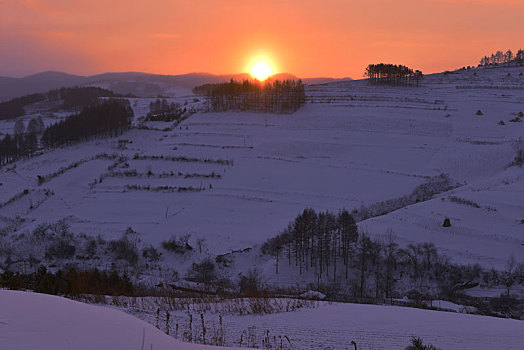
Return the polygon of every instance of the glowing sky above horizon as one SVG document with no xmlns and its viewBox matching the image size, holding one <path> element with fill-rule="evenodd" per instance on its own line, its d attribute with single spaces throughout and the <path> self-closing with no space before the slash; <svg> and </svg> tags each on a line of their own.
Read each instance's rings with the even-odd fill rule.
<svg viewBox="0 0 524 350">
<path fill-rule="evenodd" d="M 180 74 L 192 72 L 208 72 L 216 74 L 248 72 L 256 57 L 265 57 L 274 73 L 288 72 L 301 77 L 328 76 L 361 78 L 367 64 L 378 62 L 405 64 L 428 73 L 478 64 L 480 57 L 499 49 L 503 50 L 524 48 L 524 25 L 524 0 L 266 0 L 262 1 L 240 0 L 24 0 L 0 0 L 0 76 L 22 76 L 46 70 L 56 70 L 86 75 L 112 71 L 138 71 L 163 74 Z"/>
</svg>

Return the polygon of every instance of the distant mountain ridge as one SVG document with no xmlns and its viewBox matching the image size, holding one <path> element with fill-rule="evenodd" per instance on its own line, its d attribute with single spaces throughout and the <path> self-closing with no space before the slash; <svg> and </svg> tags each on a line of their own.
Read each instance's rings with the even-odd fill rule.
<svg viewBox="0 0 524 350">
<path fill-rule="evenodd" d="M 177 96 L 191 93 L 191 89 L 196 86 L 208 83 L 218 83 L 228 81 L 232 79 L 237 80 L 252 79 L 248 73 L 217 75 L 206 73 L 192 73 L 177 75 L 165 75 L 137 72 L 111 72 L 88 76 L 75 75 L 56 71 L 46 71 L 20 78 L 0 77 L 0 101 L 5 101 L 17 97 L 33 93 L 38 93 L 61 87 L 69 87 L 77 85 L 97 86 L 109 89 L 121 94 L 131 94 L 146 97 L 154 97 L 160 95 Z M 336 79 L 332 78 L 302 78 L 305 84 L 316 84 L 342 80 L 351 80 L 351 78 Z M 287 73 L 274 74 L 270 79 L 298 79 L 294 75 Z"/>
</svg>

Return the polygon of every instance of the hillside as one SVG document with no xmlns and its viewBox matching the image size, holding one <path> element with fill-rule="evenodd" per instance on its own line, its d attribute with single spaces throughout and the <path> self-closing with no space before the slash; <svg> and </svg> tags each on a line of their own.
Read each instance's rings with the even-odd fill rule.
<svg viewBox="0 0 524 350">
<path fill-rule="evenodd" d="M 57 149 L 0 168 L 0 254 L 0 268 L 32 272 L 44 264 L 53 271 L 72 265 L 80 269 L 96 268 L 131 273 L 133 280 L 151 285 L 160 282 L 181 283 L 192 275 L 195 264 L 210 258 L 217 274 L 236 285 L 240 275 L 257 268 L 265 283 L 272 286 L 302 289 L 316 279 L 314 271 L 300 275 L 297 267 L 282 264 L 277 275 L 275 257 L 260 254 L 259 246 L 281 232 L 305 207 L 336 212 L 345 209 L 379 208 L 381 215 L 358 222 L 359 231 L 379 240 L 390 231 L 401 248 L 432 242 L 440 255 L 439 261 L 463 264 L 478 264 L 487 271 L 506 268 L 510 255 L 520 264 L 524 255 L 523 167 L 510 166 L 516 157 L 514 146 L 524 132 L 519 112 L 524 111 L 522 68 L 501 67 L 466 70 L 427 76 L 421 88 L 372 86 L 365 81 L 349 81 L 307 86 L 307 104 L 294 114 L 264 114 L 237 112 L 194 114 L 175 127 L 172 122 L 143 122 L 153 98 L 130 98 L 135 114 L 134 127 L 118 138 L 100 139 Z M 395 206 L 403 197 L 439 178 L 446 178 L 453 188 L 423 200 Z M 203 102 L 192 96 L 168 99 L 198 111 Z M 345 291 L 356 291 L 357 268 L 343 280 Z M 398 282 L 396 294 L 401 298 L 414 288 L 410 281 Z M 501 291 L 501 278 L 479 287 Z M 432 282 L 415 287 L 429 293 L 439 293 Z M 13 130 L 15 120 L 0 122 L 0 132 Z M 43 117 L 46 125 L 64 117 L 60 114 Z M 522 297 L 522 288 L 515 284 L 510 292 Z M 317 283 L 333 283 L 329 276 L 323 276 Z M 445 219 L 450 219 L 451 227 L 442 227 Z M 369 277 L 369 294 L 374 289 Z"/>
<path fill-rule="evenodd" d="M 470 71 L 429 76 L 422 88 L 370 87 L 365 81 L 343 82 L 309 87 L 307 106 L 293 115 L 272 115 L 241 113 L 198 113 L 172 131 L 133 129 L 121 138 L 131 141 L 125 149 L 119 149 L 116 140 L 100 140 L 53 151 L 2 169 L 0 175 L 0 201 L 5 202 L 25 188 L 33 194 L 2 208 L 0 213 L 4 218 L 19 215 L 27 220 L 17 231 L 30 230 L 42 222 L 67 218 L 74 231 L 116 237 L 131 225 L 147 243 L 156 244 L 174 234 L 191 234 L 193 239 L 205 237 L 212 255 L 248 247 L 275 235 L 304 207 L 337 210 L 344 207 L 350 209 L 403 195 L 432 176 L 446 173 L 460 186 L 451 192 L 382 217 L 361 222 L 360 227 L 378 236 L 391 226 L 402 243 L 432 241 L 455 259 L 470 263 L 477 262 L 489 267 L 502 266 L 510 253 L 523 254 L 521 215 L 524 203 L 518 200 L 524 185 L 521 167 L 505 168 L 515 156 L 510 142 L 523 135 L 523 122 L 510 122 L 523 107 L 521 68 L 479 69 L 474 77 Z M 120 154 L 128 159 L 122 164 L 143 174 L 149 169 L 156 174 L 173 171 L 185 176 L 161 178 L 122 178 L 111 175 L 100 184 L 88 185 L 108 171 L 109 160 L 88 161 L 41 186 L 37 185 L 37 175 L 44 175 L 71 164 L 71 159 L 87 159 L 101 152 Z M 125 185 L 176 186 L 192 186 L 203 190 L 197 193 L 173 193 L 125 190 Z M 56 194 L 30 210 L 29 205 L 43 188 L 48 188 Z M 145 115 L 150 99 L 132 100 L 136 118 Z M 146 158 L 159 155 L 194 158 L 195 162 L 171 162 Z M 451 195 L 478 202 L 481 209 L 450 202 Z M 204 159 L 231 160 L 233 165 L 202 163 Z M 448 231 L 440 227 L 444 217 L 451 217 L 453 225 Z M 192 173 L 221 175 L 213 178 L 184 177 Z M 507 73 L 511 75 L 515 88 L 506 88 Z M 13 121 L 2 123 L 4 130 L 12 130 Z M 154 128 L 164 129 L 164 123 L 150 124 Z M 507 121 L 504 126 L 496 124 L 501 120 Z M 135 153 L 147 159 L 135 159 Z M 484 116 L 474 115 L 480 109 Z"/>
<path fill-rule="evenodd" d="M 52 89 L 76 86 L 96 86 L 112 90 L 116 93 L 125 95 L 129 94 L 144 97 L 155 97 L 159 95 L 170 96 L 179 96 L 190 95 L 193 88 L 202 84 L 225 82 L 232 79 L 241 81 L 245 79 L 251 79 L 249 74 L 236 74 L 216 75 L 208 73 L 193 73 L 177 75 L 163 75 L 135 72 L 122 72 L 106 73 L 89 76 L 82 76 L 50 71 L 39 73 L 22 78 L 0 77 L 0 102 L 32 93 L 42 93 Z M 332 82 L 340 79 L 331 78 L 307 78 L 303 80 L 307 84 Z M 286 73 L 275 74 L 271 79 L 297 79 L 294 75 Z M 350 77 L 342 80 L 350 80 Z"/>
<path fill-rule="evenodd" d="M 524 135 L 524 67 L 498 67 L 463 70 L 427 76 L 421 87 L 372 86 L 366 81 L 344 81 L 306 86 L 307 104 L 291 115 L 238 112 L 211 113 L 202 111 L 203 102 L 192 95 L 168 99 L 196 112 L 180 123 L 144 120 L 153 98 L 129 98 L 134 111 L 133 128 L 117 138 L 102 138 L 45 152 L 0 168 L 0 272 L 10 269 L 27 273 L 36 272 L 42 264 L 52 271 L 64 268 L 115 270 L 148 287 L 165 283 L 175 288 L 204 289 L 216 287 L 197 284 L 208 277 L 196 276 L 199 266 L 211 266 L 213 277 L 224 281 L 226 290 L 235 290 L 244 277 L 256 268 L 262 285 L 285 289 L 294 297 L 313 286 L 343 300 L 356 297 L 358 268 L 352 267 L 350 275 L 336 284 L 331 276 L 316 277 L 314 269 L 301 274 L 289 255 L 276 273 L 275 257 L 261 254 L 260 245 L 281 232 L 306 207 L 337 212 L 343 207 L 356 214 L 369 213 L 358 224 L 360 234 L 367 233 L 374 239 L 384 239 L 385 233 L 393 233 L 400 248 L 431 242 L 438 249 L 441 266 L 449 268 L 448 262 L 469 265 L 477 264 L 488 273 L 469 282 L 467 274 L 451 287 L 468 290 L 469 300 L 488 314 L 522 316 L 517 306 L 515 312 L 487 299 L 509 293 L 519 304 L 524 292 L 518 281 L 506 288 L 502 278 L 489 277 L 491 269 L 506 269 L 511 255 L 517 264 L 524 262 L 524 176 L 523 169 L 514 162 Z M 404 347 L 413 333 L 442 348 L 494 347 L 502 340 L 506 349 L 517 348 L 515 335 L 520 333 L 521 323 L 467 315 L 459 315 L 381 306 L 341 305 L 259 317 L 228 317 L 228 335 L 234 339 L 252 323 L 259 331 L 270 328 L 272 334 L 288 335 L 301 347 L 323 338 L 322 343 L 342 344 L 353 339 L 375 349 L 389 348 L 385 340 Z M 442 292 L 430 278 L 417 285 L 408 276 L 398 277 L 393 299 L 427 292 L 431 301 Z M 407 202 L 402 198 L 443 178 L 450 186 L 423 200 Z M 155 325 L 154 311 L 124 309 Z M 64 113 L 42 114 L 46 126 L 65 117 Z M 16 120 L 0 121 L 0 131 L 11 132 Z M 173 322 L 187 323 L 186 312 L 173 311 Z M 366 296 L 373 298 L 373 278 L 369 270 Z M 327 325 L 313 340 L 310 336 L 320 323 Z M 23 121 L 41 114 L 35 105 Z M 359 315 L 355 325 L 347 316 L 353 314 Z M 435 320 L 433 324 L 415 321 L 420 318 Z M 507 336 L 495 337 L 492 332 L 499 334 L 507 330 Z M 372 301 L 384 303 L 379 295 Z"/>
<path fill-rule="evenodd" d="M 409 344 L 410 336 L 419 336 L 425 341 L 443 349 L 464 350 L 468 349 L 487 350 L 496 348 L 510 350 L 521 349 L 521 334 L 524 330 L 524 324 L 520 321 L 470 315 L 386 306 L 320 303 L 316 308 L 262 316 L 224 316 L 225 341 L 230 347 L 238 343 L 242 332 L 252 334 L 252 339 L 259 345 L 267 331 L 277 339 L 289 337 L 293 349 L 330 349 L 351 348 L 350 341 L 355 341 L 361 349 L 402 349 Z M 59 297 L 26 292 L 0 290 L 0 341 L 4 350 L 27 349 L 53 350 L 60 349 L 90 350 L 95 349 L 167 349 L 194 350 L 219 349 L 217 347 L 183 343 L 168 336 L 153 326 L 115 309 L 85 304 Z M 176 312 L 171 319 L 171 329 L 175 329 L 175 323 L 181 325 L 180 333 L 187 332 L 188 312 Z M 206 320 L 214 319 L 215 315 L 206 313 Z M 195 323 L 195 338 L 200 329 Z M 289 343 L 285 340 L 284 348 L 289 349 Z M 208 326 L 211 332 L 213 328 L 211 322 Z M 194 319 L 201 317 L 196 313 Z"/>
<path fill-rule="evenodd" d="M 189 344 L 178 341 L 168 336 L 149 324 L 117 310 L 86 304 L 55 296 L 27 292 L 0 290 L 0 341 L 3 350 L 33 349 L 46 350 L 69 349 L 81 350 L 104 349 L 118 350 L 139 349 L 178 349 L 182 350 L 217 349 L 217 347 Z"/>
</svg>

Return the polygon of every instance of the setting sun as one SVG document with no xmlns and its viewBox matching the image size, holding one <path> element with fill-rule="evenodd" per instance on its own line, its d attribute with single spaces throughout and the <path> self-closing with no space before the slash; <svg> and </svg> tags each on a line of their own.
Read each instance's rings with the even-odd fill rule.
<svg viewBox="0 0 524 350">
<path fill-rule="evenodd" d="M 272 74 L 272 70 L 270 66 L 266 63 L 262 61 L 254 64 L 250 71 L 250 74 L 258 80 L 262 81 L 266 79 Z"/>
</svg>

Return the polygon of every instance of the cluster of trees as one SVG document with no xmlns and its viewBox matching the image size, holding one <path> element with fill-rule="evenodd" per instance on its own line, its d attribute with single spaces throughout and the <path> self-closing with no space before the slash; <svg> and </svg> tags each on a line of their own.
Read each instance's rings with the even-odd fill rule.
<svg viewBox="0 0 524 350">
<path fill-rule="evenodd" d="M 117 136 L 130 128 L 133 116 L 133 111 L 127 99 L 111 99 L 85 108 L 79 113 L 70 116 L 63 120 L 48 127 L 45 131 L 42 137 L 42 143 L 47 147 L 57 147 L 63 145 L 69 145 L 101 136 L 107 136 L 112 137 Z"/>
<path fill-rule="evenodd" d="M 43 94 L 31 94 L 28 95 L 12 99 L 8 101 L 0 103 L 0 120 L 12 119 L 25 114 L 24 106 L 45 100 Z"/>
<path fill-rule="evenodd" d="M 22 133 L 18 134 L 15 134 L 12 136 L 8 134 L 0 141 L 0 165 L 3 165 L 15 161 L 20 158 L 28 156 L 32 156 L 37 150 L 38 146 L 38 142 L 37 137 L 35 133 Z"/>
<path fill-rule="evenodd" d="M 36 273 L 26 274 L 14 273 L 9 270 L 0 275 L 0 286 L 4 288 L 13 289 L 28 289 L 47 294 L 77 296 L 81 294 L 110 295 L 116 296 L 121 295 L 131 296 L 135 294 L 135 289 L 127 275 L 119 276 L 117 272 L 102 272 L 96 269 L 88 271 L 78 271 L 72 267 L 65 271 L 60 270 L 55 273 L 49 272 L 43 265 Z"/>
<path fill-rule="evenodd" d="M 81 87 L 75 86 L 75 87 L 55 89 L 46 93 L 46 100 L 63 100 L 61 108 L 68 110 L 71 109 L 77 109 L 79 110 L 83 108 L 97 103 L 100 97 L 105 97 L 109 98 L 116 97 L 124 97 L 121 95 L 117 94 L 110 90 L 97 87 Z"/>
<path fill-rule="evenodd" d="M 406 66 L 380 63 L 378 64 L 369 64 L 365 71 L 364 77 L 367 77 L 372 84 L 397 85 L 404 85 L 404 86 L 416 84 L 418 86 L 423 78 L 423 73 L 419 70 L 414 70 Z"/>
<path fill-rule="evenodd" d="M 40 115 L 39 117 L 31 119 L 26 129 L 25 125 L 22 119 L 17 120 L 14 127 L 14 136 L 6 135 L 0 142 L 0 165 L 6 164 L 16 160 L 22 157 L 32 156 L 37 151 L 38 145 L 38 140 L 37 135 L 43 133 L 46 128 Z"/>
<path fill-rule="evenodd" d="M 158 100 L 150 102 L 149 108 L 150 110 L 146 118 L 146 121 L 162 121 L 169 122 L 180 119 L 186 111 L 186 108 L 181 108 L 180 104 L 172 102 L 173 103 L 168 103 L 166 99 Z"/>
<path fill-rule="evenodd" d="M 193 88 L 193 92 L 197 95 L 206 97 L 207 102 L 207 106 L 210 111 L 225 111 L 229 110 L 248 111 L 276 113 L 293 113 L 305 103 L 305 87 L 301 80 L 279 80 L 263 82 L 246 80 L 241 83 L 232 80 L 227 83 L 207 84 Z"/>
<path fill-rule="evenodd" d="M 19 224 L 14 220 L 12 226 L 3 228 L 0 232 L 0 270 L 23 271 L 36 271 L 39 265 L 67 268 L 72 264 L 81 262 L 83 266 L 97 267 L 106 270 L 110 268 L 119 271 L 127 271 L 136 266 L 140 259 L 140 252 L 137 246 L 136 233 L 129 227 L 120 238 L 107 241 L 100 236 L 94 237 L 83 234 L 76 234 L 70 231 L 70 226 L 66 220 L 60 220 L 54 223 L 40 223 L 31 233 L 13 234 Z M 46 196 L 53 195 L 48 191 L 43 191 Z M 29 193 L 28 189 L 21 193 Z"/>
<path fill-rule="evenodd" d="M 515 62 L 520 65 L 524 63 L 524 50 L 519 49 L 515 55 L 510 49 L 505 52 L 499 50 L 489 56 L 485 56 L 481 58 L 479 65 L 484 66 L 497 64 Z"/>
<path fill-rule="evenodd" d="M 22 119 L 18 119 L 15 123 L 15 125 L 13 130 L 15 135 L 19 135 L 27 133 L 41 134 L 45 131 L 45 126 L 43 120 L 41 116 L 39 116 L 35 118 L 32 118 L 28 124 L 27 129 L 26 128 L 23 120 Z"/>
<path fill-rule="evenodd" d="M 38 135 L 42 135 L 41 142 L 44 147 L 57 147 L 63 145 L 68 145 L 87 140 L 100 136 L 116 136 L 130 128 L 133 115 L 133 111 L 127 99 L 112 99 L 98 102 L 83 109 L 80 113 L 72 115 L 61 121 L 46 128 L 41 116 L 31 119 L 26 128 L 22 119 L 18 119 L 15 124 L 13 136 L 7 134 L 0 142 L 0 166 L 17 160 L 23 157 L 33 156 L 38 149 L 39 145 Z"/>
<path fill-rule="evenodd" d="M 311 209 L 305 209 L 279 235 L 265 242 L 261 248 L 262 253 L 273 256 L 276 260 L 277 273 L 282 258 L 300 274 L 311 277 L 310 283 L 330 281 L 333 288 L 339 287 L 343 284 L 348 288 L 341 293 L 357 297 L 384 298 L 403 295 L 408 288 L 410 299 L 421 300 L 430 300 L 439 295 L 446 298 L 456 297 L 459 290 L 471 285 L 474 281 L 506 286 L 508 297 L 513 284 L 524 283 L 524 264 L 517 264 L 514 258 L 510 258 L 505 271 L 483 270 L 479 265 L 467 266 L 451 264 L 445 256 L 440 254 L 433 243 L 410 244 L 401 249 L 391 231 L 377 239 L 372 239 L 365 233 L 359 233 L 351 214 L 344 210 L 336 214 L 325 212 L 318 213 Z"/>
<path fill-rule="evenodd" d="M 25 111 L 24 107 L 38 102 L 47 101 L 63 101 L 57 108 L 66 109 L 66 110 L 75 109 L 79 110 L 92 104 L 96 104 L 101 97 L 124 97 L 113 92 L 113 91 L 97 87 L 77 87 L 62 88 L 51 90 L 45 93 L 37 93 L 15 98 L 5 102 L 0 103 L 0 120 L 11 119 L 24 115 Z M 133 96 L 124 96 L 128 98 Z"/>
<path fill-rule="evenodd" d="M 180 108 L 180 104 L 174 102 L 170 103 L 165 99 L 157 99 L 155 102 L 151 101 L 149 105 L 150 114 L 158 114 L 175 110 Z"/>
<path fill-rule="evenodd" d="M 358 241 L 358 231 L 355 220 L 347 210 L 343 210 L 336 214 L 325 212 L 316 213 L 313 209 L 306 208 L 285 230 L 276 237 L 269 240 L 262 245 L 262 251 L 267 254 L 273 254 L 277 260 L 277 273 L 279 256 L 284 253 L 290 266 L 293 262 L 298 267 L 300 274 L 311 269 L 317 273 L 320 279 L 324 274 L 328 277 L 332 268 L 332 274 L 336 279 L 337 271 L 337 263 L 341 262 L 347 279 L 352 245 Z"/>
</svg>

